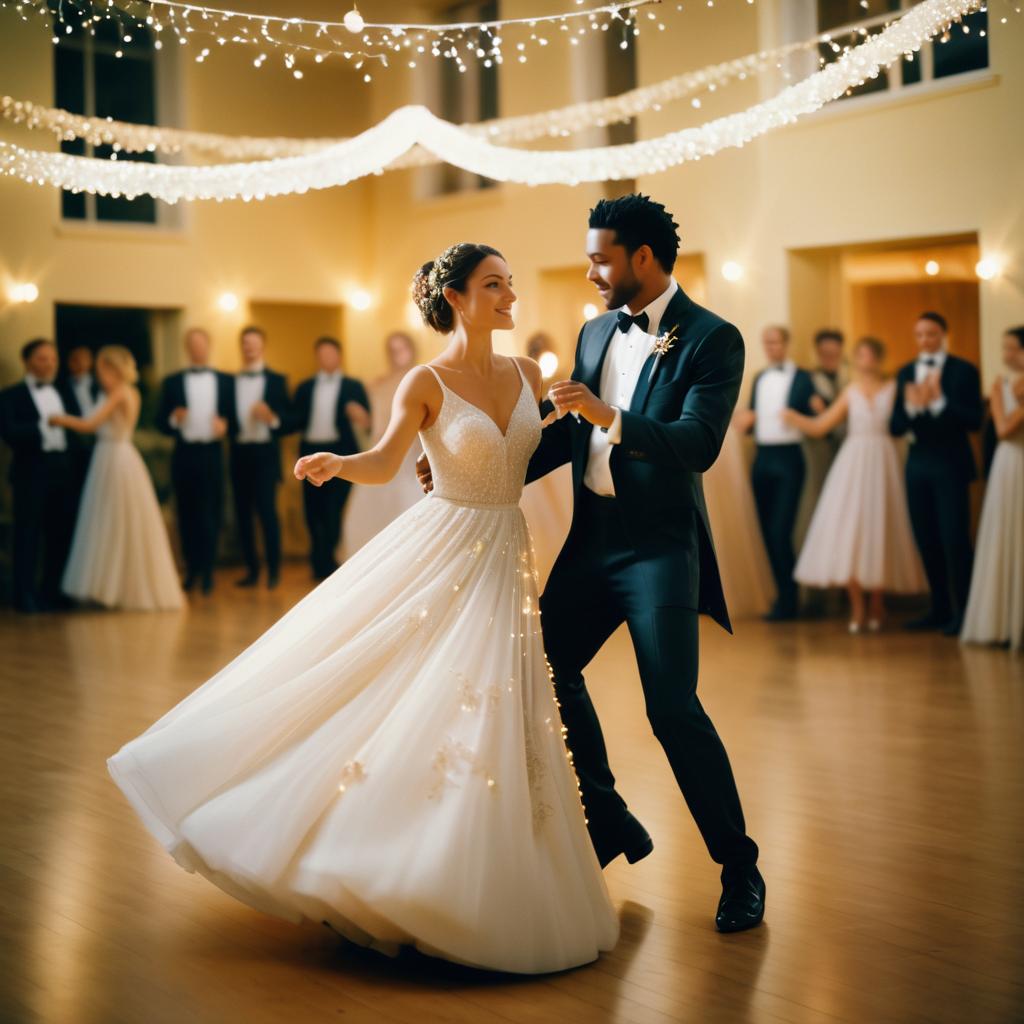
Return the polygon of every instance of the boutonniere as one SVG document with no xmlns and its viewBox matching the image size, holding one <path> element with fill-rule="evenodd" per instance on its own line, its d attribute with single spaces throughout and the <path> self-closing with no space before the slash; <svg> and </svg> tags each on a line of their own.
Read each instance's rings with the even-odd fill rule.
<svg viewBox="0 0 1024 1024">
<path fill-rule="evenodd" d="M 651 366 L 650 379 L 652 379 L 654 375 L 661 358 L 671 350 L 677 340 L 678 324 L 676 324 L 668 331 L 656 337 L 653 345 L 654 361 Z"/>
</svg>

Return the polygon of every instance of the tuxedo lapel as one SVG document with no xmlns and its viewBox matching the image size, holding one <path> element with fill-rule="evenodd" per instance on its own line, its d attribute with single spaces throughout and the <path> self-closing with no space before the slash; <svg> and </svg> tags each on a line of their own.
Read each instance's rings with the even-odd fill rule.
<svg viewBox="0 0 1024 1024">
<path fill-rule="evenodd" d="M 585 363 L 581 377 L 581 381 L 596 395 L 600 395 L 600 389 L 603 365 L 608 349 L 617 329 L 617 321 L 614 316 L 610 316 L 607 324 L 595 329 L 593 333 L 597 335 L 588 347 Z"/>
<path fill-rule="evenodd" d="M 659 324 L 655 327 L 659 337 L 664 336 L 675 327 L 677 339 L 669 350 L 659 359 L 654 351 L 649 355 L 642 368 L 630 404 L 630 412 L 643 413 L 651 390 L 658 379 L 664 377 L 667 369 L 678 355 L 678 351 L 682 346 L 682 321 L 691 304 L 691 299 L 679 287 L 666 308 Z"/>
</svg>

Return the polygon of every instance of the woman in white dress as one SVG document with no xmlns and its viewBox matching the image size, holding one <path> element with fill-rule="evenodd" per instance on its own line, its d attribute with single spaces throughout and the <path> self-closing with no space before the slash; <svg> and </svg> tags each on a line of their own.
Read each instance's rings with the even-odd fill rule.
<svg viewBox="0 0 1024 1024">
<path fill-rule="evenodd" d="M 733 620 L 762 617 L 768 611 L 775 599 L 775 590 L 752 491 L 749 467 L 743 451 L 743 435 L 738 427 L 729 427 L 717 460 L 703 476 L 704 493 L 710 520 L 716 541 L 715 547 L 724 593 Z"/>
<path fill-rule="evenodd" d="M 911 528 L 900 459 L 888 426 L 895 395 L 895 382 L 882 376 L 885 346 L 876 338 L 861 338 L 853 352 L 854 379 L 826 411 L 812 418 L 787 409 L 784 418 L 810 436 L 823 437 L 845 420 L 848 426 L 847 436 L 828 473 L 794 572 L 794 578 L 805 586 L 820 587 L 846 586 L 851 606 L 850 631 L 856 633 L 865 627 L 878 632 L 883 622 L 885 592 L 912 594 L 926 592 L 927 584 Z"/>
<path fill-rule="evenodd" d="M 618 924 L 587 832 L 578 787 L 565 745 L 542 646 L 529 536 L 518 504 L 528 461 L 540 438 L 540 375 L 535 363 L 494 355 L 490 334 L 513 328 L 511 279 L 503 258 L 491 248 L 463 242 L 420 270 L 414 291 L 426 323 L 453 339 L 432 365 L 414 368 L 398 387 L 387 432 L 373 449 L 353 456 L 315 453 L 297 461 L 295 475 L 318 486 L 335 476 L 368 485 L 394 478 L 418 434 L 433 469 L 434 490 L 377 535 L 232 662 L 107 761 L 111 773 L 150 830 L 179 862 L 254 907 L 293 921 L 321 921 L 355 941 L 390 953 L 407 944 L 452 961 L 511 972 L 534 973 L 565 969 L 591 961 L 617 941 Z"/>
<path fill-rule="evenodd" d="M 991 392 L 991 411 L 998 442 L 992 461 L 978 532 L 970 591 L 961 638 L 964 643 L 1008 643 L 1013 650 L 1024 650 L 1024 325 L 1007 331 L 1003 339 L 1003 357 L 1006 373 L 997 377 Z"/>
<path fill-rule="evenodd" d="M 370 539 L 423 496 L 416 478 L 415 463 L 420 448 L 413 446 L 393 480 L 376 487 L 355 487 L 347 508 L 342 544 L 344 551 L 339 554 L 339 562 L 364 546 Z M 378 443 L 387 429 L 394 397 L 400 382 L 417 361 L 415 341 L 406 332 L 396 331 L 388 335 L 384 343 L 389 372 L 370 383 L 367 390 L 371 409 L 371 445 Z"/>
<path fill-rule="evenodd" d="M 138 375 L 134 358 L 127 348 L 109 344 L 98 351 L 95 371 L 106 396 L 88 418 L 67 415 L 51 416 L 51 424 L 97 436 L 83 488 L 72 543 L 61 586 L 64 592 L 79 601 L 92 601 L 108 607 L 129 610 L 169 610 L 183 608 L 185 600 L 156 494 L 147 468 L 132 440 L 140 409 L 140 397 L 135 385 Z"/>
</svg>

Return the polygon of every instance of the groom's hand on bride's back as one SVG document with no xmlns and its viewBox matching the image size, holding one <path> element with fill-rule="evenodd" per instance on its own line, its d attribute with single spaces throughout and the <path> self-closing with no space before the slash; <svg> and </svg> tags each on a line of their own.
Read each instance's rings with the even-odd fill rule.
<svg viewBox="0 0 1024 1024">
<path fill-rule="evenodd" d="M 422 452 L 416 462 L 416 472 L 419 483 L 425 494 L 429 494 L 433 490 L 433 485 L 431 469 L 427 456 L 425 452 Z"/>
</svg>

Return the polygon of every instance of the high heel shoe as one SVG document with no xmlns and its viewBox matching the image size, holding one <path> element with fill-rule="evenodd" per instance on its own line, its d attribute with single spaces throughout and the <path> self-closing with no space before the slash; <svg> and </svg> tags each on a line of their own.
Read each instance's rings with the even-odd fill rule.
<svg viewBox="0 0 1024 1024">
<path fill-rule="evenodd" d="M 862 627 L 861 623 L 855 620 L 851 620 L 848 624 L 848 632 L 852 635 L 858 634 L 862 631 Z"/>
<path fill-rule="evenodd" d="M 880 632 L 882 628 L 882 620 L 877 618 L 872 618 L 867 621 L 867 628 L 869 632 L 874 633 Z"/>
</svg>

